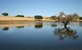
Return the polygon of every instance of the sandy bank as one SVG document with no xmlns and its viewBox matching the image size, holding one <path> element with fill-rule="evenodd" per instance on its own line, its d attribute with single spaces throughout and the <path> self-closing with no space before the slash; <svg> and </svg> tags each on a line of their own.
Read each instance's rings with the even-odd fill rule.
<svg viewBox="0 0 82 50">
<path fill-rule="evenodd" d="M 31 17 L 33 18 L 21 17 L 13 17 L 9 16 L 3 17 L 5 16 L 0 16 L 0 23 L 3 22 L 9 23 L 10 22 L 14 23 L 15 22 L 36 22 L 35 19 L 36 18 Z M 56 20 L 53 20 L 44 18 L 40 21 L 50 22 L 48 21 L 52 22 Z"/>
<path fill-rule="evenodd" d="M 46 18 L 45 17 L 40 21 L 36 21 L 35 18 L 31 17 L 32 18 L 24 17 L 20 17 L 8 16 L 4 17 L 6 16 L 0 16 L 0 24 L 3 23 L 16 23 L 29 22 L 55 22 L 55 20 L 50 20 L 52 19 Z M 82 22 L 82 20 L 78 20 L 78 22 Z"/>
</svg>

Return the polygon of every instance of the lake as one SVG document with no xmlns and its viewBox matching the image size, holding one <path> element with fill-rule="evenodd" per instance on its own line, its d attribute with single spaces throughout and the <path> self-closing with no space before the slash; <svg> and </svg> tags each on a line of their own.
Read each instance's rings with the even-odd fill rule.
<svg viewBox="0 0 82 50">
<path fill-rule="evenodd" d="M 0 24 L 0 50 L 82 50 L 82 22 L 74 22 L 67 25 L 67 29 L 66 27 L 65 29 L 62 23 L 54 22 L 28 22 L 26 23 L 11 24 Z"/>
</svg>

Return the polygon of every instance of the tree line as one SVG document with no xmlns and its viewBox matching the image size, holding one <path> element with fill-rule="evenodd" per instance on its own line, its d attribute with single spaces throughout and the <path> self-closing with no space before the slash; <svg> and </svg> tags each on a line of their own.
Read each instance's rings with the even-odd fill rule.
<svg viewBox="0 0 82 50">
<path fill-rule="evenodd" d="M 63 15 L 69 16 L 75 18 L 73 17 L 77 17 L 82 20 L 82 17 L 78 17 L 80 16 L 76 13 L 68 15 L 64 14 L 64 12 L 60 12 L 59 16 L 51 16 L 50 19 L 55 20 L 59 18 L 61 18 L 62 14 Z M 39 20 L 43 19 L 43 16 L 39 15 L 35 15 L 34 18 L 37 20 Z M 3 16 L 7 16 L 10 15 L 6 12 L 2 13 Z M 23 15 L 17 15 L 14 17 L 26 17 Z"/>
<path fill-rule="evenodd" d="M 34 17 L 36 20 L 40 20 L 44 18 L 40 15 L 36 15 Z M 9 14 L 5 12 L 6 13 L 2 13 L 3 16 L 8 16 Z M 26 17 L 23 15 L 17 15 L 14 17 Z M 29 16 L 29 18 L 30 18 L 30 17 Z"/>
</svg>

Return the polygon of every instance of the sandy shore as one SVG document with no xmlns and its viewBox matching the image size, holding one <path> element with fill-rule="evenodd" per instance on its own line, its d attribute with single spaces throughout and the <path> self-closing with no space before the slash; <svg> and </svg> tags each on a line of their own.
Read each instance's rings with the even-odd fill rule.
<svg viewBox="0 0 82 50">
<path fill-rule="evenodd" d="M 7 23 L 18 23 L 31 22 L 55 22 L 57 20 L 52 20 L 46 17 L 47 18 L 44 18 L 40 21 L 36 21 L 35 18 L 31 17 L 32 18 L 24 17 L 20 17 L 8 16 L 0 16 L 0 24 Z M 80 22 L 82 22 L 82 20 L 77 20 Z"/>
<path fill-rule="evenodd" d="M 78 20 L 78 22 L 82 22 L 82 20 Z"/>
<path fill-rule="evenodd" d="M 36 21 L 33 17 L 32 18 L 27 18 L 27 17 L 10 17 L 11 16 L 3 17 L 3 16 L 0 16 L 0 27 L 12 27 L 12 26 L 15 26 L 16 27 L 16 26 L 31 26 L 31 25 L 34 25 L 34 23 L 37 23 L 37 22 L 55 22 L 55 20 L 47 19 L 47 18 L 44 18 L 40 21 Z M 82 20 L 78 20 L 78 22 L 82 22 Z M 33 23 L 33 22 L 35 22 Z M 29 23 L 30 22 L 30 23 Z"/>
<path fill-rule="evenodd" d="M 15 17 L 9 16 L 3 17 L 5 16 L 0 16 L 0 23 L 4 23 L 2 22 L 8 23 L 13 22 L 11 23 L 22 22 L 36 22 L 35 18 L 31 17 L 33 18 L 21 17 Z M 48 22 L 52 22 L 56 20 L 46 19 L 48 18 L 44 18 L 40 21 L 44 22 L 42 21 Z"/>
</svg>

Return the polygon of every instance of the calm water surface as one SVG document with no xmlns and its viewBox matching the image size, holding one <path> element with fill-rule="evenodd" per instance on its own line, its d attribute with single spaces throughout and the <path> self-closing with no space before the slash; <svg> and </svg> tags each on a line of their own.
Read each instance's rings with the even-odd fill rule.
<svg viewBox="0 0 82 50">
<path fill-rule="evenodd" d="M 62 50 L 60 49 L 65 50 L 82 50 L 82 22 L 72 23 L 71 22 L 68 26 L 67 24 L 67 28 L 64 28 L 63 24 L 61 23 L 47 22 L 42 22 L 44 23 L 38 22 L 40 23 L 36 22 L 28 22 L 30 23 L 15 24 L 0 24 L 0 50 Z"/>
</svg>

